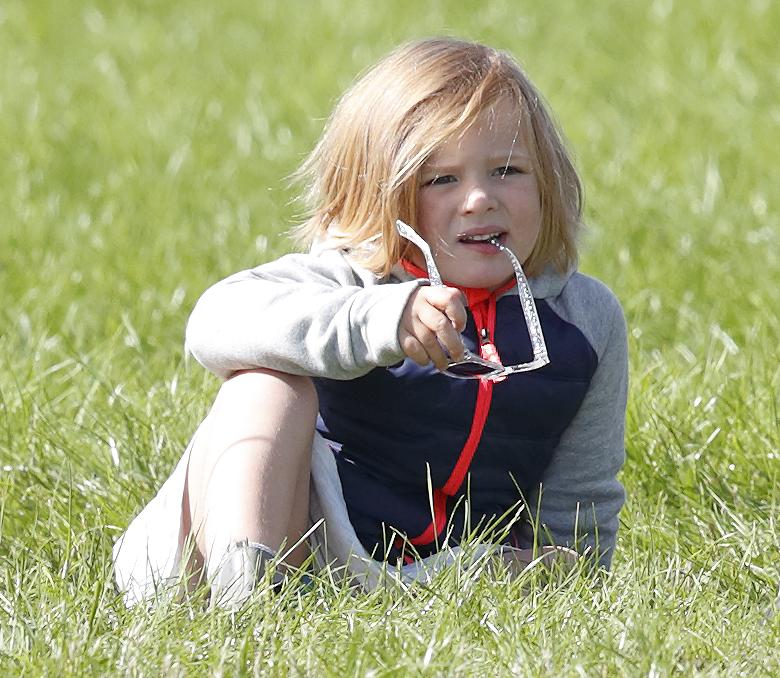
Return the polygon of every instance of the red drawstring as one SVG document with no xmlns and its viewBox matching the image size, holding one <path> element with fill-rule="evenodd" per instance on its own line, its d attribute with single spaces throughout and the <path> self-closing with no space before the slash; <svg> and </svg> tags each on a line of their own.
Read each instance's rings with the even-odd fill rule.
<svg viewBox="0 0 780 678">
<path fill-rule="evenodd" d="M 424 545 L 433 542 L 445 527 L 447 519 L 446 510 L 447 498 L 455 495 L 462 484 L 480 442 L 492 401 L 493 381 L 480 378 L 472 424 L 468 437 L 446 482 L 442 487 L 433 489 L 433 519 L 427 528 L 419 535 L 408 540 L 415 545 Z M 480 345 L 480 354 L 484 359 L 500 363 L 500 358 L 494 342 L 494 335 L 496 319 L 496 300 L 497 296 L 516 285 L 513 279 L 495 291 L 478 288 L 466 288 L 445 283 L 449 286 L 456 287 L 465 293 L 468 305 L 474 318 Z M 401 260 L 402 265 L 406 271 L 418 277 L 426 277 L 427 273 L 411 262 Z"/>
</svg>

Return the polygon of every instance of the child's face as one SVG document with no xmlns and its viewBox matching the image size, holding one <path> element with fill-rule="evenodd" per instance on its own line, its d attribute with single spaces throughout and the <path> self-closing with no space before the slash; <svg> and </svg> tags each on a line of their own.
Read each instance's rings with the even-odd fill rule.
<svg viewBox="0 0 780 678">
<path fill-rule="evenodd" d="M 527 147 L 518 127 L 518 112 L 510 102 L 505 101 L 482 113 L 463 135 L 449 140 L 423 165 L 418 200 L 417 224 L 421 235 L 430 245 L 440 272 L 445 281 L 468 287 L 496 288 L 513 276 L 512 264 L 497 248 L 486 241 L 486 236 L 495 235 L 499 241 L 513 251 L 521 262 L 529 257 L 540 231 L 542 219 L 538 186 Z M 422 257 L 415 253 L 420 260 L 416 262 L 424 267 Z"/>
</svg>

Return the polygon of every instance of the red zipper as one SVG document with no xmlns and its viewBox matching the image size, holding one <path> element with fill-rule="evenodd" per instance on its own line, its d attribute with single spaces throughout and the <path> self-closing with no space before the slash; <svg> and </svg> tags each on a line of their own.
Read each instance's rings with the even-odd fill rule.
<svg viewBox="0 0 780 678">
<path fill-rule="evenodd" d="M 447 499 L 455 495 L 461 486 L 479 445 L 492 401 L 493 381 L 480 378 L 472 423 L 469 434 L 448 479 L 442 487 L 433 489 L 432 498 L 433 520 L 421 534 L 408 540 L 414 545 L 424 545 L 433 542 L 446 526 L 447 518 L 446 509 Z M 465 290 L 480 339 L 480 354 L 484 359 L 501 363 L 497 349 L 491 339 L 494 335 L 496 316 L 496 292 L 488 297 L 472 304 L 469 298 L 469 290 Z"/>
</svg>

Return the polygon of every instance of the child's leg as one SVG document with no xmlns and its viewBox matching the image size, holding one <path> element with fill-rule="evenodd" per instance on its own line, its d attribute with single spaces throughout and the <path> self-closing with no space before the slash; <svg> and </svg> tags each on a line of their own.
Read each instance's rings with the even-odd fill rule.
<svg viewBox="0 0 780 678">
<path fill-rule="evenodd" d="M 308 528 L 309 480 L 312 442 L 318 407 L 317 394 L 310 379 L 267 370 L 255 370 L 237 374 L 223 384 L 191 450 L 185 497 L 185 517 L 190 519 L 190 531 L 194 535 L 200 556 L 207 561 L 213 558 L 217 564 L 231 545 L 242 540 L 261 543 L 274 550 L 294 544 Z M 307 555 L 306 545 L 301 545 L 285 561 L 292 566 L 300 565 Z"/>
</svg>

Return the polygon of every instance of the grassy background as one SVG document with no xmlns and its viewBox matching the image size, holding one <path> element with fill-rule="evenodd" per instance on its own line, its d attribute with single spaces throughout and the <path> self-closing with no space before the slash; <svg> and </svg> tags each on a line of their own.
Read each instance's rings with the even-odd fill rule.
<svg viewBox="0 0 780 678">
<path fill-rule="evenodd" d="M 0 664 L 3 673 L 175 675 L 233 673 L 404 675 L 497 674 L 565 675 L 774 674 L 780 673 L 780 621 L 762 616 L 775 597 L 778 583 L 780 323 L 776 310 L 780 279 L 778 205 L 780 126 L 780 5 L 770 0 L 655 2 L 394 1 L 368 4 L 344 0 L 204 2 L 5 0 L 0 6 L 0 569 Z M 587 223 L 581 268 L 607 282 L 623 301 L 631 332 L 631 387 L 624 480 L 629 494 L 612 574 L 603 581 L 563 577 L 546 586 L 450 574 L 415 597 L 381 593 L 355 597 L 323 580 L 308 594 L 265 597 L 238 621 L 180 604 L 126 612 L 107 581 L 112 541 L 167 475 L 217 388 L 216 380 L 182 357 L 182 333 L 188 310 L 205 287 L 229 273 L 276 256 L 290 247 L 282 234 L 299 212 L 285 180 L 314 142 L 335 99 L 355 75 L 400 41 L 430 34 L 457 34 L 509 49 L 522 61 L 563 125 L 587 187 Z"/>
</svg>

